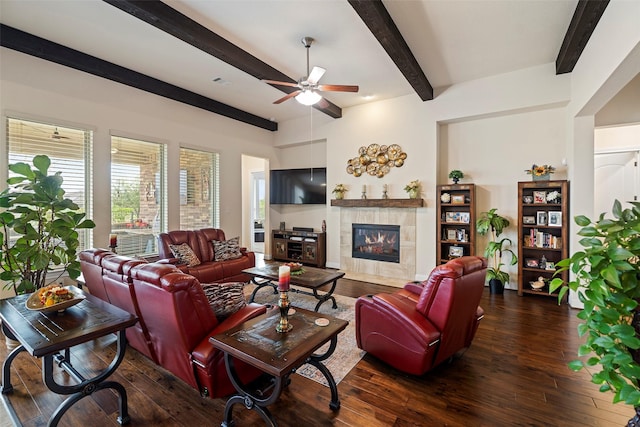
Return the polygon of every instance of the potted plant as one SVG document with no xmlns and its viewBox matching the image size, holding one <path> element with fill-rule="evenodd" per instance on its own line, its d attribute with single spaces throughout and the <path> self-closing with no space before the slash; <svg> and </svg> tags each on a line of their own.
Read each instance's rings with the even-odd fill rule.
<svg viewBox="0 0 640 427">
<path fill-rule="evenodd" d="M 410 199 L 415 199 L 418 197 L 420 188 L 420 184 L 419 180 L 413 180 L 404 187 L 404 189 L 408 194 Z"/>
<path fill-rule="evenodd" d="M 65 271 L 73 280 L 80 275 L 80 266 L 76 252 L 79 245 L 78 230 L 95 228 L 94 222 L 85 218 L 86 214 L 81 212 L 79 206 L 71 200 L 64 197 L 65 192 L 62 187 L 63 179 L 60 172 L 48 176 L 48 172 L 51 162 L 48 156 L 36 155 L 33 159 L 33 168 L 28 164 L 20 162 L 7 166 L 14 175 L 7 179 L 8 188 L 0 193 L 0 208 L 4 209 L 0 215 L 0 280 L 5 281 L 4 289 L 13 289 L 16 295 L 31 292 L 47 285 L 47 273 L 55 269 L 59 274 L 52 282 L 59 279 Z"/>
<path fill-rule="evenodd" d="M 505 265 L 504 258 L 507 254 L 510 255 L 510 260 L 509 265 L 515 265 L 517 262 L 517 256 L 509 247 L 512 243 L 511 239 L 505 237 L 501 239 L 499 238 L 505 228 L 507 228 L 510 224 L 509 220 L 496 213 L 497 209 L 493 208 L 486 212 L 481 213 L 479 218 L 476 222 L 476 228 L 479 234 L 483 235 L 490 234 L 490 240 L 485 250 L 484 255 L 489 261 L 489 267 L 487 270 L 487 280 L 489 278 L 490 292 L 499 294 L 503 293 L 504 285 L 509 282 L 509 274 L 501 269 Z"/>
<path fill-rule="evenodd" d="M 346 186 L 343 184 L 337 184 L 333 190 L 332 189 L 332 193 L 334 193 L 336 197 L 336 199 L 342 199 L 344 198 L 344 194 L 347 190 Z"/>
<path fill-rule="evenodd" d="M 525 172 L 531 175 L 533 181 L 544 180 L 550 180 L 550 174 L 555 173 L 555 168 L 550 165 L 541 165 L 533 164 L 530 169 L 526 169 Z"/>
<path fill-rule="evenodd" d="M 459 180 L 463 178 L 464 176 L 463 172 L 459 170 L 453 170 L 449 173 L 448 177 L 453 180 L 454 184 L 457 184 Z"/>
<path fill-rule="evenodd" d="M 574 217 L 576 224 L 581 227 L 577 234 L 583 237 L 579 242 L 584 249 L 576 252 L 569 258 L 556 263 L 556 275 L 569 269 L 573 274 L 573 279 L 566 283 L 556 276 L 550 283 L 550 292 L 558 291 L 559 302 L 569 289 L 576 292 L 584 307 L 576 316 L 585 322 L 578 327 L 579 336 L 586 336 L 586 342 L 578 347 L 578 356 L 589 356 L 586 361 L 576 360 L 569 363 L 569 367 L 577 371 L 587 366 L 594 383 L 600 385 L 600 392 L 614 392 L 613 403 L 622 402 L 634 406 L 637 415 L 629 421 L 629 426 L 640 426 L 640 262 L 640 202 L 630 202 L 633 207 L 623 210 L 620 202 L 615 200 L 612 211 L 613 218 L 606 218 L 603 212 L 595 222 L 582 215 Z"/>
</svg>

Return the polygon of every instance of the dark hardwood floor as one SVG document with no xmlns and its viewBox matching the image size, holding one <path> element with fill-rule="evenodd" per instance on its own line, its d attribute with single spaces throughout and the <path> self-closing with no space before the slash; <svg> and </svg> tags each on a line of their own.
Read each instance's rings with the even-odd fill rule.
<svg viewBox="0 0 640 427">
<path fill-rule="evenodd" d="M 405 375 L 366 355 L 338 386 L 342 407 L 336 414 L 329 409 L 329 389 L 296 374 L 279 402 L 269 408 L 281 427 L 328 426 L 624 426 L 634 413 L 631 407 L 611 404 L 611 394 L 600 393 L 586 372 L 574 373 L 567 368 L 567 362 L 575 358 L 578 345 L 576 311 L 565 305 L 557 306 L 554 299 L 534 296 L 518 297 L 514 291 L 506 291 L 504 295 L 490 295 L 486 288 L 481 304 L 486 312 L 473 344 L 462 357 L 421 377 Z M 193 389 L 130 348 L 126 358 L 113 377 L 127 388 L 132 426 L 219 426 L 226 400 L 203 398 Z M 22 352 L 13 364 L 14 392 L 9 397 L 25 426 L 42 426 L 63 398 L 48 391 L 42 382 L 39 361 Z M 63 418 L 60 426 L 116 426 L 116 399 L 111 391 L 100 391 L 76 404 Z M 84 369 L 105 366 L 115 351 L 114 337 L 106 337 L 73 350 L 74 364 Z M 342 279 L 336 293 L 353 297 L 387 290 L 382 286 Z M 234 410 L 236 426 L 265 425 L 255 413 L 237 405 Z M 6 359 L 7 349 L 0 343 L 0 360 Z"/>
</svg>

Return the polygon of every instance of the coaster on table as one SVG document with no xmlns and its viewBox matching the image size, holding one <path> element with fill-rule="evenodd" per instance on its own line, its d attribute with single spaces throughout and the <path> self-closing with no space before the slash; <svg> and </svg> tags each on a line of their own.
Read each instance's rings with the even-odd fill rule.
<svg viewBox="0 0 640 427">
<path fill-rule="evenodd" d="M 289 308 L 288 313 L 288 315 L 292 315 L 296 313 L 296 310 L 293 308 Z"/>
<path fill-rule="evenodd" d="M 324 327 L 324 326 L 328 326 L 330 322 L 329 319 L 323 318 L 319 318 L 315 320 L 315 323 L 316 325 Z"/>
</svg>

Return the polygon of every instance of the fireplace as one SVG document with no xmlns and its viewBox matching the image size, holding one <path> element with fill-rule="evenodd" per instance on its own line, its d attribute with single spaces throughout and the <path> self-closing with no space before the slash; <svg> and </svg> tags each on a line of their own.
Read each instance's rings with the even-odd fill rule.
<svg viewBox="0 0 640 427">
<path fill-rule="evenodd" d="M 358 224 L 352 223 L 352 257 L 357 258 L 397 263 L 400 263 L 400 225 Z"/>
</svg>

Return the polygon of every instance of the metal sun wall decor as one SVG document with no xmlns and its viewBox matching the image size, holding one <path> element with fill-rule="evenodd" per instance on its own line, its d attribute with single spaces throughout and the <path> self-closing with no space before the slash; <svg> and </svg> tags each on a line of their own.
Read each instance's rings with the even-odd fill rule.
<svg viewBox="0 0 640 427">
<path fill-rule="evenodd" d="M 386 145 L 371 144 L 367 147 L 363 146 L 359 148 L 358 156 L 347 161 L 347 172 L 358 177 L 365 173 L 380 178 L 384 177 L 394 167 L 402 167 L 407 155 L 398 144 Z"/>
</svg>

